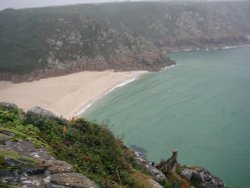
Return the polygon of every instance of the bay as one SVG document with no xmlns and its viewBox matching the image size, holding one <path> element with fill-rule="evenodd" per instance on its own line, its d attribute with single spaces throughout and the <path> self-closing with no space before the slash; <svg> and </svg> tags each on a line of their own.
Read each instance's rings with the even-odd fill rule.
<svg viewBox="0 0 250 188">
<path fill-rule="evenodd" d="M 231 49 L 223 49 L 208 51 L 178 52 L 169 54 L 171 58 L 178 62 L 176 66 L 161 72 L 149 73 L 132 83 L 122 88 L 117 89 L 91 106 L 83 116 L 89 120 L 108 123 L 108 125 L 115 135 L 123 139 L 128 146 L 135 145 L 146 150 L 147 158 L 152 161 L 158 161 L 171 155 L 172 148 L 179 150 L 179 162 L 183 164 L 199 166 L 205 167 L 217 176 L 222 178 L 227 185 L 247 188 L 250 181 L 250 69 L 250 47 L 242 47 Z"/>
</svg>

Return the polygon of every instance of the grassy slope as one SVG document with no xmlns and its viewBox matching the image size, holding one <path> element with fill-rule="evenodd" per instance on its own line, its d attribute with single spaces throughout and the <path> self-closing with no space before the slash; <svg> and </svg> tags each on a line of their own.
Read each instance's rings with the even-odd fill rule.
<svg viewBox="0 0 250 188">
<path fill-rule="evenodd" d="M 16 135 L 14 139 L 22 139 L 29 140 L 38 147 L 44 146 L 54 154 L 58 159 L 66 161 L 71 164 L 72 164 L 76 171 L 82 173 L 98 183 L 102 187 L 126 187 L 147 188 L 148 186 L 143 177 L 148 177 L 135 169 L 136 167 L 131 151 L 124 146 L 120 140 L 116 139 L 108 129 L 104 126 L 91 123 L 81 119 L 69 122 L 65 120 L 57 118 L 51 118 L 41 117 L 34 115 L 26 115 L 20 109 L 5 110 L 0 108 L 0 131 L 4 130 L 15 134 Z M 1 157 L 5 157 L 1 151 L 0 160 L 0 168 L 5 167 L 1 162 Z M 142 180 L 138 179 L 139 176 Z"/>
</svg>

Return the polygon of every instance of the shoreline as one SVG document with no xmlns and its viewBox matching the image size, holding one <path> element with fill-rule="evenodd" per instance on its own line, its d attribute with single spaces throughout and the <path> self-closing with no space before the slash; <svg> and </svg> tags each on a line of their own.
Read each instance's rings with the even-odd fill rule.
<svg viewBox="0 0 250 188">
<path fill-rule="evenodd" d="M 250 47 L 250 44 L 245 44 L 243 45 L 234 45 L 230 46 L 218 47 L 206 48 L 202 48 L 190 49 L 190 48 L 179 50 L 175 50 L 167 52 L 168 53 L 172 53 L 185 52 L 200 51 L 204 50 L 205 51 L 212 51 L 221 49 L 225 50 L 223 49 L 232 49 L 237 48 Z"/>
<path fill-rule="evenodd" d="M 116 72 L 112 70 L 106 71 L 84 71 L 63 76 L 46 78 L 31 82 L 14 83 L 7 81 L 0 81 L 0 102 L 8 102 L 17 104 L 18 106 L 26 111 L 36 106 L 39 106 L 54 113 L 55 115 L 70 119 L 73 117 L 78 117 L 86 112 L 86 110 L 99 100 L 115 90 L 128 84 L 138 79 L 142 75 L 149 72 L 147 71 L 138 71 Z M 250 47 L 249 43 L 248 45 L 228 46 L 221 48 L 215 48 L 207 50 L 205 49 L 198 49 L 201 50 L 209 51 L 211 50 L 239 48 L 244 47 Z M 177 63 L 163 68 L 158 72 L 164 72 L 178 65 Z M 171 52 L 171 53 L 182 52 L 182 51 Z M 189 50 L 193 52 L 198 50 Z"/>
<path fill-rule="evenodd" d="M 108 71 L 88 71 L 70 74 L 63 76 L 43 79 L 31 82 L 13 83 L 6 81 L 0 81 L 0 101 L 14 103 L 26 111 L 36 106 L 39 106 L 54 113 L 55 115 L 70 119 L 75 116 L 80 114 L 85 108 L 85 110 L 89 107 L 96 101 L 114 90 L 127 84 L 137 79 L 141 75 L 148 71 L 138 71 L 116 72 L 110 70 Z"/>
<path fill-rule="evenodd" d="M 74 116 L 78 116 L 77 117 L 84 114 L 87 110 L 89 108 L 94 104 L 104 97 L 112 92 L 117 89 L 121 87 L 125 86 L 130 83 L 136 81 L 141 76 L 144 74 L 148 73 L 148 71 L 137 71 L 134 76 L 130 79 L 124 81 L 116 85 L 115 85 L 111 88 L 107 89 L 107 91 L 106 91 L 101 95 L 97 97 L 92 99 L 88 104 L 83 106 L 79 111 L 74 114 Z"/>
<path fill-rule="evenodd" d="M 159 72 L 164 72 L 168 70 L 177 66 L 178 64 L 177 63 L 169 66 L 167 66 L 165 67 L 160 70 Z"/>
<path fill-rule="evenodd" d="M 95 98 L 86 105 L 78 112 L 74 115 L 78 117 L 79 116 L 84 114 L 87 110 L 89 108 L 94 104 L 100 100 L 104 97 L 112 92 L 117 89 L 121 87 L 125 86 L 130 83 L 135 81 L 141 77 L 139 76 L 145 75 L 143 74 L 150 73 L 147 71 L 138 71 L 138 72 L 133 78 L 126 80 L 123 82 L 114 86 L 110 89 L 108 90 L 100 96 L 96 98 Z M 157 72 L 164 72 L 168 70 L 177 66 L 179 64 L 172 64 L 174 65 L 167 66 L 163 68 L 159 71 Z"/>
</svg>

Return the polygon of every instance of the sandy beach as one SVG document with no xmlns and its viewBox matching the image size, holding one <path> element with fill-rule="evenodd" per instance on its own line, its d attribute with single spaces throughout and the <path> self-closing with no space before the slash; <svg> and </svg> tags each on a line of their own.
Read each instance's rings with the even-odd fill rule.
<svg viewBox="0 0 250 188">
<path fill-rule="evenodd" d="M 35 106 L 39 106 L 50 111 L 59 116 L 69 119 L 85 109 L 87 106 L 104 95 L 113 88 L 117 86 L 121 86 L 125 83 L 133 80 L 146 71 L 120 72 L 106 71 L 101 72 L 84 72 L 76 73 L 64 76 L 42 79 L 37 81 L 20 83 L 14 84 L 10 82 L 0 81 L 0 102 L 9 102 L 14 103 L 24 110 L 27 110 Z"/>
</svg>

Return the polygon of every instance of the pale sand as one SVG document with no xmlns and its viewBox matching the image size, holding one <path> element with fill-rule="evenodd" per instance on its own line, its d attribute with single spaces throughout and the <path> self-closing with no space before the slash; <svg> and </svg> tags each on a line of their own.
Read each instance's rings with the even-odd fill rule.
<svg viewBox="0 0 250 188">
<path fill-rule="evenodd" d="M 24 110 L 27 110 L 35 106 L 39 106 L 52 112 L 57 115 L 68 119 L 74 116 L 86 106 L 102 96 L 115 86 L 136 77 L 140 74 L 145 73 L 145 71 L 122 72 L 105 71 L 101 72 L 84 72 L 76 73 L 64 76 L 42 79 L 37 81 L 14 84 L 9 82 L 0 81 L 0 102 L 9 102 L 14 103 Z"/>
</svg>

